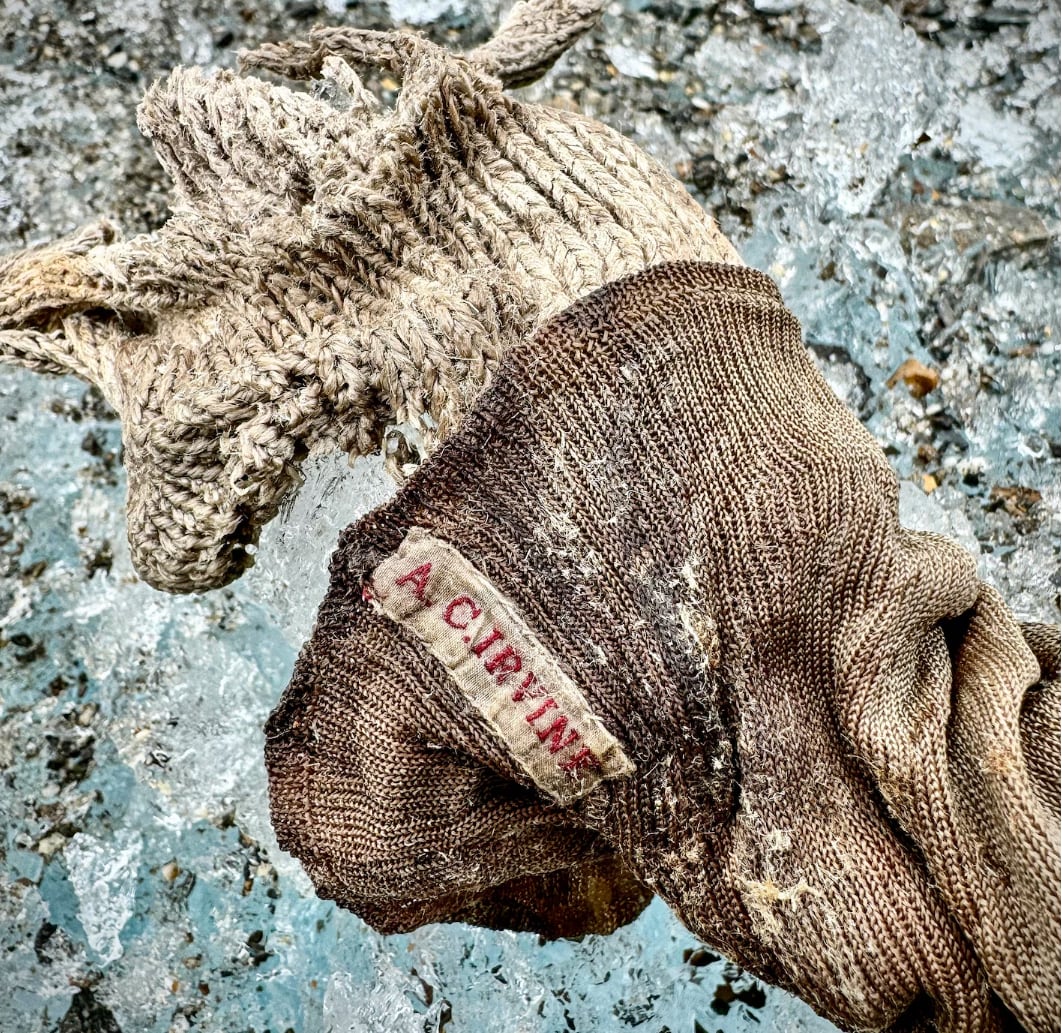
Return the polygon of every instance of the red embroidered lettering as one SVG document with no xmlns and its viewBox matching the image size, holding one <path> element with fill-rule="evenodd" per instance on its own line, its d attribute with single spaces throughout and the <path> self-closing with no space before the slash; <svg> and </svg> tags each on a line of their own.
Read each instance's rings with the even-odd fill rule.
<svg viewBox="0 0 1062 1033">
<path fill-rule="evenodd" d="M 568 724 L 568 717 L 562 714 L 555 719 L 550 727 L 536 732 L 540 741 L 545 742 L 549 739 L 548 749 L 550 754 L 555 754 L 574 743 L 580 736 L 579 731 L 574 729 L 564 739 L 564 733 Z"/>
<path fill-rule="evenodd" d="M 600 769 L 601 765 L 597 757 L 593 754 L 589 748 L 584 747 L 565 761 L 559 762 L 559 767 L 566 772 L 573 773 L 582 768 L 589 769 Z"/>
<path fill-rule="evenodd" d="M 428 602 L 424 594 L 432 568 L 431 563 L 427 561 L 394 582 L 396 586 L 403 586 L 410 583 L 414 585 L 412 591 L 415 596 L 424 602 Z"/>
<path fill-rule="evenodd" d="M 521 685 L 511 696 L 512 701 L 517 702 L 522 701 L 536 678 L 535 672 L 529 672 L 525 677 Z"/>
<path fill-rule="evenodd" d="M 487 723 L 499 749 L 506 749 L 520 769 L 557 803 L 567 806 L 589 793 L 601 778 L 627 778 L 635 769 L 622 746 L 595 715 L 588 701 L 561 661 L 522 616 L 515 600 L 508 598 L 487 576 L 452 546 L 421 527 L 412 527 L 398 548 L 355 585 L 376 613 L 385 615 L 425 647 L 445 669 L 463 698 Z"/>
<path fill-rule="evenodd" d="M 510 675 L 519 671 L 522 666 L 522 657 L 512 647 L 507 645 L 484 664 L 485 671 L 489 674 L 496 674 L 496 681 L 500 686 Z"/>
<path fill-rule="evenodd" d="M 482 615 L 482 610 L 470 596 L 459 596 L 449 602 L 443 614 L 443 620 L 451 627 L 462 630 L 467 629 L 470 622 Z M 454 616 L 456 610 L 461 607 L 468 607 L 468 614 L 464 623 L 460 623 Z"/>
<path fill-rule="evenodd" d="M 492 645 L 504 638 L 503 634 L 495 627 L 486 638 L 472 647 L 472 651 L 475 655 L 480 656 Z"/>
<path fill-rule="evenodd" d="M 550 709 L 557 709 L 557 704 L 551 696 L 545 700 L 539 708 L 534 713 L 527 715 L 525 719 L 528 723 L 532 723 L 540 718 Z"/>
</svg>

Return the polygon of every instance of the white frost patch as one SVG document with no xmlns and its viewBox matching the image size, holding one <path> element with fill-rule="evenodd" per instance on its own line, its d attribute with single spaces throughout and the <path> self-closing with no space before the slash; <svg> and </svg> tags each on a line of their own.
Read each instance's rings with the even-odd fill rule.
<svg viewBox="0 0 1062 1033">
<path fill-rule="evenodd" d="M 1002 113 L 996 110 L 987 98 L 979 94 L 973 94 L 967 98 L 960 109 L 958 142 L 973 156 L 990 168 L 1010 168 L 1028 152 L 1034 141 L 1033 130 L 1019 121 L 1015 116 Z"/>
<path fill-rule="evenodd" d="M 418 25 L 427 25 L 439 20 L 449 13 L 459 13 L 463 6 L 453 0 L 390 0 L 388 8 L 392 21 L 397 24 Z"/>
<path fill-rule="evenodd" d="M 134 830 L 124 829 L 118 831 L 110 841 L 105 841 L 86 833 L 76 835 L 64 851 L 70 879 L 80 904 L 79 917 L 89 945 L 104 965 L 116 960 L 124 953 L 118 937 L 133 913 L 138 869 L 142 846 L 141 835 Z"/>
</svg>

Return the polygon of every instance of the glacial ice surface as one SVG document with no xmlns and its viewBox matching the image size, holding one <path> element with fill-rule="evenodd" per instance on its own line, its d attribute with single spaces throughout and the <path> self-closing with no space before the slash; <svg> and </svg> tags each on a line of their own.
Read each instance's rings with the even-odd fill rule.
<svg viewBox="0 0 1062 1033">
<path fill-rule="evenodd" d="M 254 569 L 232 587 L 189 599 L 158 594 L 136 579 L 125 544 L 119 426 L 98 396 L 80 383 L 3 369 L 0 387 L 0 1030 L 37 1031 L 387 1033 L 434 1031 L 830 1030 L 804 1006 L 702 949 L 658 900 L 628 929 L 576 943 L 456 926 L 432 926 L 406 936 L 380 937 L 353 916 L 317 899 L 296 862 L 278 850 L 269 825 L 262 755 L 262 724 L 284 685 L 326 585 L 328 555 L 339 529 L 393 492 L 378 461 L 319 456 L 307 464 L 305 483 L 263 535 Z M 979 555 L 980 571 L 1025 619 L 1059 619 L 1058 5 L 1015 0 L 1002 20 L 987 3 L 737 0 L 699 6 L 680 0 L 625 0 L 528 95 L 588 112 L 629 134 L 674 171 L 717 216 L 749 261 L 777 278 L 828 381 L 880 439 L 900 477 L 903 522 L 948 534 Z M 406 0 L 356 5 L 272 0 L 243 9 L 211 0 L 86 5 L 0 0 L 0 252 L 51 238 L 104 211 L 132 232 L 159 224 L 166 185 L 135 125 L 134 106 L 146 83 L 179 61 L 231 66 L 236 47 L 305 33 L 313 20 L 387 26 L 389 14 L 453 45 L 482 41 L 500 7 L 461 0 Z M 894 376 L 907 358 L 929 366 L 940 382 L 922 398 Z"/>
</svg>

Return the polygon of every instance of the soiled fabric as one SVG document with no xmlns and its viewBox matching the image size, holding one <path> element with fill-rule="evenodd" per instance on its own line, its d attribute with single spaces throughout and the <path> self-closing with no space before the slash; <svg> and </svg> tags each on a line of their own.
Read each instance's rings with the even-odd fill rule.
<svg viewBox="0 0 1062 1033">
<path fill-rule="evenodd" d="M 638 883 L 659 893 L 697 936 L 764 979 L 789 989 L 846 1029 L 1057 1030 L 1059 989 L 1059 629 L 1017 624 L 995 591 L 978 580 L 973 559 L 946 538 L 900 528 L 897 480 L 878 445 L 835 397 L 807 357 L 797 324 L 764 274 L 721 264 L 660 265 L 593 292 L 512 350 L 458 432 L 416 472 L 394 500 L 342 533 L 315 631 L 266 730 L 272 814 L 281 845 L 299 857 L 320 891 L 387 932 L 455 918 L 553 933 L 603 929 L 638 912 Z"/>
<path fill-rule="evenodd" d="M 133 564 L 157 588 L 178 592 L 206 590 L 236 579 L 250 562 L 249 548 L 299 477 L 299 465 L 310 450 L 340 449 L 353 457 L 383 450 L 398 475 L 453 431 L 506 349 L 570 303 L 607 281 L 655 262 L 677 259 L 741 262 L 714 223 L 663 168 L 620 135 L 589 119 L 512 99 L 502 86 L 534 79 L 597 17 L 601 0 L 535 0 L 517 5 L 495 37 L 463 58 L 411 34 L 319 29 L 307 43 L 272 45 L 246 56 L 244 65 L 322 81 L 316 96 L 247 76 L 179 69 L 152 87 L 139 108 L 139 122 L 173 183 L 172 217 L 158 232 L 124 239 L 104 221 L 47 247 L 0 258 L 0 359 L 49 373 L 73 373 L 97 385 L 121 417 L 128 483 L 127 522 Z M 354 65 L 385 71 L 403 83 L 394 108 L 382 108 L 359 80 Z"/>
</svg>

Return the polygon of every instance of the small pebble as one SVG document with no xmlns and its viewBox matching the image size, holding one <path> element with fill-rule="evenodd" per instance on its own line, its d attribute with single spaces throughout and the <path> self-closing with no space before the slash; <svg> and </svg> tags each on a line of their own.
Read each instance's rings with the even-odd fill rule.
<svg viewBox="0 0 1062 1033">
<path fill-rule="evenodd" d="M 52 833 L 41 840 L 37 845 L 37 852 L 47 859 L 50 859 L 55 852 L 62 849 L 66 843 L 66 838 L 59 833 Z"/>
<path fill-rule="evenodd" d="M 914 358 L 907 358 L 886 381 L 886 386 L 891 389 L 895 387 L 901 381 L 905 384 L 913 397 L 921 398 L 927 395 L 938 386 L 940 379 L 940 373 Z"/>
</svg>

